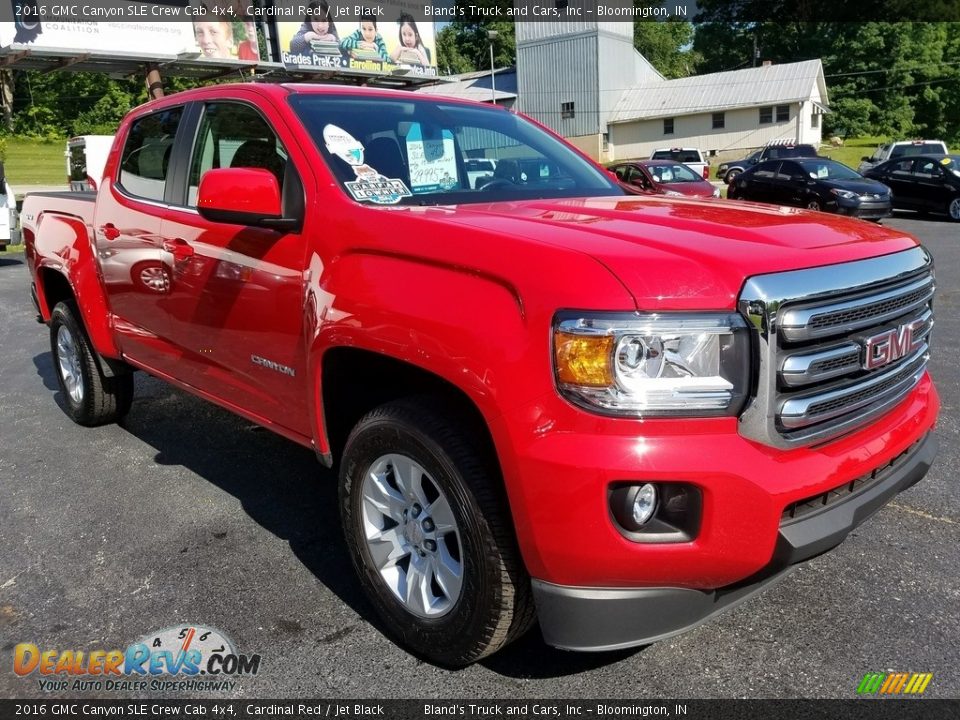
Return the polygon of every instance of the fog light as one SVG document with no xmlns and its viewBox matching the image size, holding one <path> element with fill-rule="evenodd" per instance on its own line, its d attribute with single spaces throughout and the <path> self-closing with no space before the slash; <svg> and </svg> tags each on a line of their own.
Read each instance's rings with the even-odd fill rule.
<svg viewBox="0 0 960 720">
<path fill-rule="evenodd" d="M 693 485 L 676 482 L 640 482 L 620 481 L 608 487 L 608 505 L 611 519 L 619 531 L 629 540 L 640 543 L 675 543 L 692 541 L 699 531 L 702 501 L 701 491 Z"/>
<path fill-rule="evenodd" d="M 647 483 L 641 487 L 634 498 L 632 508 L 632 517 L 637 526 L 642 526 L 648 522 L 655 512 L 657 504 L 657 493 L 656 488 L 653 484 Z"/>
</svg>

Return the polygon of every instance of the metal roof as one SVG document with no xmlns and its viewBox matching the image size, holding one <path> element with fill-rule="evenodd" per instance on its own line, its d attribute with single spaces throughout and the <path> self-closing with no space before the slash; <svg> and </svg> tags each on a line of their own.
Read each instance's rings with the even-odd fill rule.
<svg viewBox="0 0 960 720">
<path fill-rule="evenodd" d="M 491 102 L 494 92 L 491 87 L 490 71 L 486 70 L 439 78 L 434 78 L 445 82 L 444 84 L 432 85 L 417 88 L 415 92 L 436 95 L 466 99 L 482 102 Z M 496 101 L 501 102 L 517 98 L 517 75 L 515 67 L 495 69 L 495 91 Z"/>
<path fill-rule="evenodd" d="M 624 90 L 608 122 L 613 123 L 720 111 L 728 109 L 769 105 L 811 99 L 815 85 L 819 88 L 820 103 L 826 104 L 828 100 L 821 61 L 817 59 L 797 63 L 777 64 L 662 81 L 644 81 L 639 85 Z"/>
</svg>

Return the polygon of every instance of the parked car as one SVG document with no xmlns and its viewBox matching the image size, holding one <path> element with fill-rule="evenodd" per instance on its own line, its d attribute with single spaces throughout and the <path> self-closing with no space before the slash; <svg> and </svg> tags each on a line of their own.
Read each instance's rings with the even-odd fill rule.
<svg viewBox="0 0 960 720">
<path fill-rule="evenodd" d="M 720 190 L 702 178 L 691 168 L 685 164 L 668 160 L 640 160 L 624 163 L 619 163 L 608 166 L 609 170 L 613 171 L 620 182 L 632 188 L 637 188 L 652 194 L 697 197 L 720 197 Z"/>
<path fill-rule="evenodd" d="M 947 214 L 953 221 L 960 221 L 960 155 L 935 154 L 889 160 L 866 172 L 866 176 L 884 183 L 893 190 L 893 208 Z"/>
<path fill-rule="evenodd" d="M 444 666 L 466 665 L 494 652 L 537 624 L 549 644 L 573 650 L 608 650 L 645 644 L 681 633 L 764 588 L 797 563 L 822 555 L 928 471 L 936 452 L 937 391 L 927 371 L 934 288 L 932 257 L 908 233 L 864 227 L 825 214 L 783 213 L 745 204 L 633 196 L 591 160 L 538 124 L 498 107 L 378 88 L 245 82 L 191 89 L 133 108 L 122 121 L 97 193 L 29 193 L 23 205 L 25 256 L 37 308 L 47 327 L 60 404 L 72 421 L 93 427 L 145 410 L 132 402 L 136 369 L 155 375 L 312 450 L 333 473 L 347 553 L 382 628 L 417 655 Z M 468 187 L 461 136 L 499 156 L 494 179 L 479 189 Z M 45 461 L 56 477 L 77 462 L 73 443 Z M 829 616 L 826 599 L 792 612 Z M 196 443 L 190 418 L 181 418 L 183 442 Z M 156 503 L 170 502 L 169 488 L 157 487 Z"/>
<path fill-rule="evenodd" d="M 493 158 L 469 158 L 464 161 L 465 168 L 470 188 L 478 189 L 477 183 L 479 178 L 492 178 L 496 168 L 497 160 Z"/>
<path fill-rule="evenodd" d="M 6 250 L 7 246 L 19 244 L 20 232 L 18 228 L 18 217 L 15 194 L 13 190 L 7 182 L 3 163 L 0 161 L 0 251 Z"/>
<path fill-rule="evenodd" d="M 801 157 L 818 157 L 817 148 L 809 144 L 796 144 L 792 141 L 772 141 L 762 148 L 755 151 L 745 158 L 720 164 L 717 171 L 716 177 L 723 180 L 729 184 L 739 175 L 754 165 L 767 160 Z"/>
<path fill-rule="evenodd" d="M 728 198 L 789 205 L 867 219 L 878 220 L 890 215 L 892 210 L 890 188 L 876 180 L 866 178 L 843 164 L 826 158 L 798 158 L 785 160 L 771 160 L 758 164 L 737 177 L 728 190 Z"/>
<path fill-rule="evenodd" d="M 945 143 L 940 140 L 913 140 L 909 141 L 899 141 L 880 145 L 871 156 L 863 156 L 862 161 L 858 167 L 858 172 L 864 174 L 870 169 L 884 162 L 906 156 L 929 155 L 934 154 L 947 155 L 949 151 Z"/>
<path fill-rule="evenodd" d="M 658 149 L 653 152 L 650 159 L 655 160 L 673 160 L 687 165 L 705 180 L 709 179 L 709 162 L 702 152 L 698 149 L 694 148 L 670 148 L 668 149 Z"/>
</svg>

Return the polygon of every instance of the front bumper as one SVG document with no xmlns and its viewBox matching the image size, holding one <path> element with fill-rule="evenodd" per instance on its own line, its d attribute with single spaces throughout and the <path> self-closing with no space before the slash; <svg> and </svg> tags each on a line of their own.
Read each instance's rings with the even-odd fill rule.
<svg viewBox="0 0 960 720">
<path fill-rule="evenodd" d="M 841 201 L 837 203 L 835 212 L 840 215 L 864 219 L 880 219 L 888 217 L 892 215 L 892 203 L 888 200 L 885 202 L 852 202 Z"/>
<path fill-rule="evenodd" d="M 651 643 L 683 632 L 734 606 L 778 580 L 798 563 L 807 560 L 836 546 L 853 530 L 899 493 L 917 483 L 929 470 L 937 451 L 937 438 L 928 434 L 882 466 L 841 486 L 791 504 L 782 514 L 772 559 L 754 575 L 734 584 L 710 591 L 674 587 L 606 588 L 572 587 L 534 580 L 533 587 L 542 632 L 547 644 L 567 649 L 585 651 L 604 651 Z"/>
</svg>

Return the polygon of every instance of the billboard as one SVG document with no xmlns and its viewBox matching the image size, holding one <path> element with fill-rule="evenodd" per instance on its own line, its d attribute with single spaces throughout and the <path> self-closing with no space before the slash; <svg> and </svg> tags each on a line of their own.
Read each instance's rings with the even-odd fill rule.
<svg viewBox="0 0 960 720">
<path fill-rule="evenodd" d="M 304 7 L 303 17 L 296 21 L 277 21 L 276 27 L 282 62 L 286 68 L 293 70 L 323 70 L 342 69 L 389 74 L 397 72 L 429 76 L 437 76 L 435 35 L 433 22 L 415 20 L 405 12 L 395 16 L 395 20 L 380 20 L 370 17 L 360 19 L 338 20 L 328 10 L 325 0 L 318 0 Z"/>
<path fill-rule="evenodd" d="M 95 6 L 33 4 L 31 13 L 16 4 L 13 8 L 20 12 L 12 22 L 0 22 L 0 47 L 16 46 L 20 48 L 81 54 L 130 55 L 144 57 L 192 56 L 198 59 L 258 61 L 260 57 L 256 24 L 244 11 L 251 6 L 244 0 L 217 0 L 209 2 L 201 0 L 155 0 L 141 5 Z"/>
<path fill-rule="evenodd" d="M 167 56 L 196 50 L 196 43 L 190 23 L 170 22 L 146 22 L 142 23 L 116 22 L 107 20 L 83 22 L 50 20 L 43 18 L 30 23 L 0 22 L 0 48 L 15 44 L 25 48 L 71 52 L 79 54 L 90 53 L 128 55 L 154 55 Z"/>
</svg>

